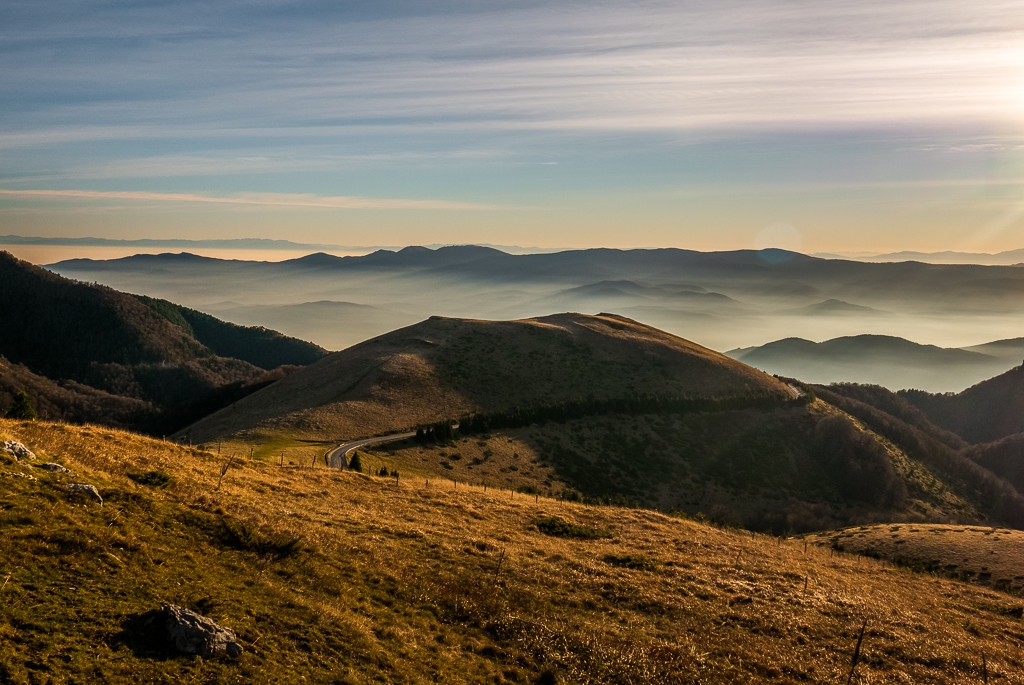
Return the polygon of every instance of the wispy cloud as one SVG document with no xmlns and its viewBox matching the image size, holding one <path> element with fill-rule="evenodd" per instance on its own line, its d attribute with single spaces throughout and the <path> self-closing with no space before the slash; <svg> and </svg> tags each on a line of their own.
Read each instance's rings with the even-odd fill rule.
<svg viewBox="0 0 1024 685">
<path fill-rule="evenodd" d="M 588 6 L 484 4 L 470 12 L 372 12 L 365 6 L 333 11 L 320 4 L 263 5 L 167 3 L 130 9 L 92 2 L 64 23 L 54 22 L 45 2 L 9 23 L 0 36 L 17 60 L 9 62 L 1 93 L 16 104 L 5 113 L 7 143 L 123 135 L 130 137 L 152 128 L 175 134 L 315 128 L 546 130 L 630 130 L 727 128 L 757 126 L 839 126 L 913 122 L 1016 122 L 1024 113 L 1020 84 L 1024 66 L 1024 17 L 1019 2 L 995 2 L 850 0 L 832 3 L 748 1 L 703 3 L 596 3 Z"/>
<path fill-rule="evenodd" d="M 186 193 L 171 193 L 136 191 L 53 190 L 45 189 L 0 189 L 0 196 L 22 199 L 124 200 L 147 202 L 194 203 L 279 207 L 333 209 L 369 209 L 468 210 L 514 209 L 512 207 L 436 200 L 388 199 L 342 196 L 319 196 L 307 194 L 260 193 L 241 193 L 223 197 Z"/>
</svg>

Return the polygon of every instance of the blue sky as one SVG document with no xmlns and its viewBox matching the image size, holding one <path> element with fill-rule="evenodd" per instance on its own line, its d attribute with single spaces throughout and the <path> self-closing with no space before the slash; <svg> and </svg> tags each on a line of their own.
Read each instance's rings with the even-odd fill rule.
<svg viewBox="0 0 1024 685">
<path fill-rule="evenodd" d="M 129 238 L 276 238 L 350 245 L 473 242 L 551 246 L 673 246 L 713 249 L 778 245 L 811 251 L 998 250 L 1024 247 L 1024 2 L 675 2 L 561 3 L 519 2 L 41 2 L 0 4 L 0 234 Z"/>
</svg>

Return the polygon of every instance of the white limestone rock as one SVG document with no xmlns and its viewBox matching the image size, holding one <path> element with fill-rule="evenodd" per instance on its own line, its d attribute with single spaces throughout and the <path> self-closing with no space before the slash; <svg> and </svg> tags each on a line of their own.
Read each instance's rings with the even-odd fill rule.
<svg viewBox="0 0 1024 685">
<path fill-rule="evenodd" d="M 71 483 L 66 486 L 67 490 L 74 492 L 81 492 L 90 496 L 98 501 L 101 506 L 103 505 L 103 500 L 98 490 L 93 484 Z"/>
<path fill-rule="evenodd" d="M 31 460 L 35 459 L 35 454 L 22 443 L 12 440 L 7 440 L 5 441 L 0 441 L 0 451 L 3 451 L 13 455 L 19 460 Z"/>
</svg>

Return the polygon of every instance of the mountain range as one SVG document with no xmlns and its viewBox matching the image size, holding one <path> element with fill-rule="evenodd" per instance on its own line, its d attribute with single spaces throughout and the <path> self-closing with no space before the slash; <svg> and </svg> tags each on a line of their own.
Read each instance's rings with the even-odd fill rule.
<svg viewBox="0 0 1024 685">
<path fill-rule="evenodd" d="M 877 335 L 859 335 L 838 338 L 817 343 L 800 338 L 789 338 L 754 347 L 730 350 L 725 354 L 770 373 L 799 378 L 812 383 L 850 382 L 881 385 L 894 390 L 915 389 L 931 392 L 958 391 L 1021 364 L 1024 354 L 1024 338 L 1009 339 L 962 348 L 944 348 L 916 343 L 898 337 Z"/>
<path fill-rule="evenodd" d="M 615 312 L 718 350 L 746 348 L 789 337 L 823 340 L 867 333 L 927 341 L 946 347 L 963 347 L 1022 335 L 1015 318 L 1024 310 L 1024 270 L 1012 266 L 942 265 L 918 263 L 876 263 L 816 258 L 781 250 L 702 252 L 673 249 L 629 250 L 595 249 L 539 254 L 510 254 L 488 247 L 459 246 L 434 249 L 414 247 L 347 258 L 318 253 L 280 262 L 252 262 L 212 259 L 186 254 L 141 255 L 109 261 L 71 260 L 49 266 L 51 270 L 71 277 L 168 300 L 218 316 L 238 316 L 236 323 L 267 325 L 291 318 L 286 308 L 313 303 L 335 302 L 367 308 L 345 312 L 345 327 L 330 319 L 284 331 L 302 335 L 325 347 L 337 350 L 432 315 L 489 319 L 519 319 L 546 315 L 552 311 Z M 980 375 L 961 387 L 945 386 L 956 391 L 985 377 Z"/>
</svg>

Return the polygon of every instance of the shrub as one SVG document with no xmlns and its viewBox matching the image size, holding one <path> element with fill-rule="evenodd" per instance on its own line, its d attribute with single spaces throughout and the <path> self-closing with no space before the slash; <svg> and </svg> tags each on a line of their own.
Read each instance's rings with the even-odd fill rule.
<svg viewBox="0 0 1024 685">
<path fill-rule="evenodd" d="M 614 566 L 638 570 L 651 571 L 656 570 L 659 565 L 657 561 L 647 556 L 636 554 L 616 554 L 612 553 L 604 556 L 603 561 Z"/>
<path fill-rule="evenodd" d="M 158 470 L 144 472 L 130 472 L 126 475 L 132 480 L 138 484 L 147 486 L 160 488 L 167 487 L 174 479 L 168 474 Z"/>
<path fill-rule="evenodd" d="M 290 557 L 300 552 L 302 548 L 301 539 L 287 535 L 271 532 L 265 533 L 256 526 L 242 521 L 232 521 L 228 519 L 222 519 L 222 540 L 227 546 L 252 553 L 262 560 L 269 561 L 276 561 Z"/>
<path fill-rule="evenodd" d="M 577 539 L 594 539 L 611 538 L 611 533 L 606 530 L 597 529 L 572 523 L 557 517 L 539 517 L 532 522 L 540 532 L 550 536 Z"/>
</svg>

